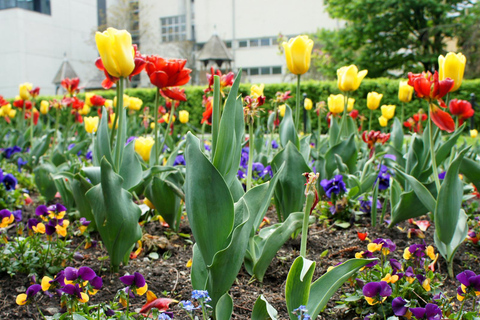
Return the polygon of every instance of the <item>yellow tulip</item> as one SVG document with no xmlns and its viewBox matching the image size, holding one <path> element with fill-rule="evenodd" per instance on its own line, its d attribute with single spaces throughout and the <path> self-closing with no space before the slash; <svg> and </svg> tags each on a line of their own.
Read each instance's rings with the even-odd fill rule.
<svg viewBox="0 0 480 320">
<path fill-rule="evenodd" d="M 293 38 L 289 39 L 288 43 L 283 41 L 283 47 L 285 51 L 286 62 L 287 66 L 291 73 L 298 75 L 304 74 L 309 70 L 311 58 L 311 54 L 313 47 L 313 40 L 309 39 L 307 35 L 303 35 Z"/>
<path fill-rule="evenodd" d="M 32 90 L 32 86 L 34 86 L 30 83 L 24 83 L 19 86 L 19 96 L 22 100 L 26 100 L 30 99 L 30 91 Z"/>
<path fill-rule="evenodd" d="M 93 133 L 97 131 L 98 126 L 99 122 L 99 117 L 97 116 L 93 116 L 95 117 L 84 117 L 84 121 L 85 129 L 88 133 Z"/>
<path fill-rule="evenodd" d="M 387 118 L 382 115 L 381 117 L 380 115 L 379 119 L 378 117 L 379 123 L 382 127 L 386 127 L 388 123 L 388 118 Z"/>
<path fill-rule="evenodd" d="M 130 102 L 130 97 L 128 95 L 124 94 L 123 97 L 123 104 L 124 108 L 129 108 Z M 115 96 L 113 100 L 113 106 L 116 107 L 117 105 L 117 97 Z"/>
<path fill-rule="evenodd" d="M 412 97 L 414 89 L 412 86 L 408 85 L 408 81 L 400 81 L 399 86 L 398 99 L 402 102 L 408 103 L 409 102 L 412 100 Z"/>
<path fill-rule="evenodd" d="M 128 107 L 131 110 L 137 111 L 141 109 L 143 102 L 140 98 L 134 97 L 129 97 L 128 102 L 129 102 Z"/>
<path fill-rule="evenodd" d="M 168 113 L 166 114 L 162 117 L 165 123 L 171 123 L 169 122 L 170 118 L 170 116 Z M 171 122 L 175 122 L 176 118 L 174 114 L 171 120 L 173 121 Z"/>
<path fill-rule="evenodd" d="M 254 99 L 256 99 L 261 96 L 263 96 L 263 93 L 265 85 L 263 83 L 259 85 L 261 86 L 256 85 L 252 85 L 251 88 L 250 96 Z"/>
<path fill-rule="evenodd" d="M 369 92 L 367 96 L 367 108 L 371 110 L 375 110 L 378 109 L 381 100 L 383 96 L 383 94 L 380 94 L 376 92 Z"/>
<path fill-rule="evenodd" d="M 89 105 L 85 104 L 84 104 L 83 108 L 81 110 L 80 109 L 78 113 L 81 115 L 88 115 L 90 113 L 91 107 Z"/>
<path fill-rule="evenodd" d="M 363 70 L 359 72 L 357 67 L 354 64 L 349 66 L 345 66 L 337 70 L 338 84 L 339 89 L 344 92 L 350 91 L 354 91 L 358 89 L 363 79 L 367 74 L 368 72 L 367 70 Z"/>
<path fill-rule="evenodd" d="M 125 30 L 118 30 L 113 28 L 109 28 L 102 33 L 96 32 L 95 38 L 98 50 L 102 61 L 105 68 L 110 75 L 117 78 L 129 76 L 133 71 L 135 67 L 134 58 L 135 53 L 132 44 L 132 39 L 130 33 Z"/>
<path fill-rule="evenodd" d="M 85 94 L 85 105 L 87 105 L 91 107 L 92 106 L 91 99 L 95 94 L 92 92 L 88 92 L 86 93 Z"/>
<path fill-rule="evenodd" d="M 153 204 L 148 198 L 144 198 L 144 200 L 143 200 L 145 205 L 147 205 L 150 209 L 155 210 L 155 206 Z"/>
<path fill-rule="evenodd" d="M 454 85 L 451 92 L 458 90 L 461 84 L 463 79 L 466 61 L 466 57 L 461 53 L 456 54 L 450 51 L 446 56 L 440 55 L 438 59 L 439 67 L 439 80 L 443 80 L 447 78 L 450 78 L 454 80 Z"/>
<path fill-rule="evenodd" d="M 282 106 L 281 104 L 278 108 L 279 113 L 281 117 L 284 117 L 286 109 L 286 105 L 284 103 Z"/>
<path fill-rule="evenodd" d="M 135 144 L 134 147 L 136 152 L 141 156 L 144 161 L 149 161 L 152 147 L 155 143 L 153 138 L 149 137 L 143 138 L 145 137 L 140 137 L 135 140 Z"/>
<path fill-rule="evenodd" d="M 1 109 L 0 107 L 0 117 L 5 117 L 6 115 L 4 112 L 3 106 Z"/>
<path fill-rule="evenodd" d="M 328 98 L 327 102 L 329 110 L 331 113 L 336 114 L 342 113 L 344 110 L 344 96 L 341 94 L 335 95 L 331 94 Z"/>
<path fill-rule="evenodd" d="M 48 101 L 44 100 L 42 100 L 40 104 L 40 112 L 41 114 L 46 115 L 48 113 L 50 105 Z"/>
<path fill-rule="evenodd" d="M 180 112 L 179 110 L 179 119 L 182 124 L 188 123 L 189 119 L 189 112 L 185 110 L 181 110 Z"/>
<path fill-rule="evenodd" d="M 478 131 L 475 129 L 471 130 L 470 129 L 470 134 L 471 138 L 476 138 L 478 134 Z"/>
<path fill-rule="evenodd" d="M 153 131 L 155 128 L 155 122 L 151 122 L 150 125 L 150 127 Z"/>
<path fill-rule="evenodd" d="M 16 116 L 17 110 L 15 109 L 11 109 L 9 113 L 8 114 L 9 118 L 13 118 L 12 119 Z"/>
<path fill-rule="evenodd" d="M 109 121 L 108 126 L 111 130 L 113 127 L 113 123 L 115 119 L 115 113 L 111 113 L 113 114 L 110 114 L 110 123 Z M 115 129 L 119 128 L 118 127 L 118 118 L 116 122 Z"/>
<path fill-rule="evenodd" d="M 112 108 L 113 104 L 113 100 L 111 99 L 107 99 L 105 102 L 105 106 L 108 110 L 108 108 Z"/>
<path fill-rule="evenodd" d="M 354 107 L 355 99 L 351 98 L 348 99 L 347 108 L 347 112 L 351 112 L 352 111 Z"/>
<path fill-rule="evenodd" d="M 305 98 L 304 103 L 304 108 L 307 110 L 311 110 L 313 107 L 313 103 L 311 99 L 307 98 Z"/>
<path fill-rule="evenodd" d="M 396 106 L 394 105 L 382 105 L 381 108 L 382 116 L 386 118 L 387 119 L 391 119 L 394 117 L 395 113 Z"/>
<path fill-rule="evenodd" d="M 12 109 L 12 108 L 11 104 L 7 104 L 3 106 L 0 109 L 3 115 L 4 116 L 8 116 L 10 112 Z"/>
</svg>

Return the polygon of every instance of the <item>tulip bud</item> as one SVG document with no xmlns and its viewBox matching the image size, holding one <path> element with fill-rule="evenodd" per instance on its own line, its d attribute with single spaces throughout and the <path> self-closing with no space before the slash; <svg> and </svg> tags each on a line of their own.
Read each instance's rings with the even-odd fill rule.
<svg viewBox="0 0 480 320">
<path fill-rule="evenodd" d="M 95 94 L 92 92 L 88 92 L 86 93 L 85 94 L 85 105 L 91 106 L 93 105 L 91 101 L 91 99 Z"/>
<path fill-rule="evenodd" d="M 382 127 L 386 127 L 388 123 L 388 118 L 387 118 L 382 115 L 381 117 L 380 115 L 379 119 L 378 117 L 379 123 Z"/>
<path fill-rule="evenodd" d="M 133 97 L 129 97 L 129 101 L 128 108 L 131 110 L 137 111 L 141 109 L 143 102 L 140 98 Z"/>
<path fill-rule="evenodd" d="M 393 118 L 395 114 L 395 110 L 396 106 L 394 105 L 383 105 L 381 108 L 382 116 L 386 118 L 388 120 Z"/>
<path fill-rule="evenodd" d="M 149 137 L 143 138 L 145 137 L 140 137 L 135 140 L 135 144 L 134 147 L 136 152 L 141 156 L 144 161 L 149 161 L 152 147 L 155 143 L 153 138 Z"/>
<path fill-rule="evenodd" d="M 478 134 L 478 131 L 475 129 L 471 130 L 470 129 L 470 134 L 471 138 L 476 138 Z"/>
<path fill-rule="evenodd" d="M 293 38 L 289 39 L 288 43 L 283 41 L 283 47 L 285 51 L 285 54 L 287 66 L 291 73 L 298 75 L 301 75 L 305 73 L 309 70 L 311 58 L 311 54 L 313 47 L 313 40 L 309 39 L 307 35 L 303 35 Z"/>
<path fill-rule="evenodd" d="M 135 52 L 132 43 L 132 39 L 130 33 L 125 30 L 118 30 L 113 28 L 109 28 L 102 33 L 97 32 L 95 38 L 98 50 L 102 61 L 105 68 L 110 75 L 117 78 L 129 76 L 133 71 L 135 67 L 134 58 Z"/>
<path fill-rule="evenodd" d="M 450 92 L 457 91 L 461 84 L 463 79 L 465 66 L 466 62 L 466 57 L 461 53 L 456 54 L 450 51 L 446 56 L 440 55 L 438 59 L 439 67 L 439 80 L 441 81 L 447 78 L 451 78 L 454 82 L 454 85 Z"/>
<path fill-rule="evenodd" d="M 49 102 L 45 100 L 42 100 L 40 106 L 40 110 L 41 114 L 46 115 L 48 113 L 49 109 Z"/>
<path fill-rule="evenodd" d="M 374 110 L 378 109 L 381 100 L 383 96 L 383 94 L 380 94 L 376 92 L 369 92 L 367 96 L 367 105 L 368 109 L 373 110 Z"/>
<path fill-rule="evenodd" d="M 179 119 L 182 124 L 188 123 L 189 119 L 189 112 L 185 110 L 181 110 L 180 112 L 179 110 Z"/>
<path fill-rule="evenodd" d="M 327 102 L 329 110 L 331 113 L 336 114 L 342 113 L 344 110 L 344 96 L 341 94 L 335 95 L 331 94 L 328 98 Z"/>
<path fill-rule="evenodd" d="M 351 98 L 348 99 L 347 108 L 347 112 L 351 112 L 352 111 L 354 107 L 355 99 Z"/>
<path fill-rule="evenodd" d="M 170 114 L 166 113 L 162 118 L 163 119 L 165 123 L 170 123 Z M 173 115 L 171 121 L 172 123 L 175 122 L 176 118 L 175 115 Z"/>
<path fill-rule="evenodd" d="M 305 98 L 304 103 L 304 108 L 308 111 L 312 109 L 313 105 L 313 103 L 311 99 L 307 98 Z"/>
<path fill-rule="evenodd" d="M 399 86 L 398 99 L 402 102 L 408 103 L 409 102 L 412 100 L 412 97 L 414 89 L 412 86 L 408 85 L 408 81 L 400 81 Z"/>
<path fill-rule="evenodd" d="M 24 83 L 19 86 L 19 96 L 22 100 L 26 100 L 30 99 L 30 91 L 32 90 L 32 86 L 34 86 L 30 83 Z"/>
<path fill-rule="evenodd" d="M 13 119 L 16 115 L 17 111 L 16 109 L 11 109 L 8 114 L 9 118 Z"/>
<path fill-rule="evenodd" d="M 261 96 L 263 96 L 263 93 L 265 85 L 262 83 L 260 86 L 254 85 L 251 86 L 251 90 L 250 94 L 251 98 L 256 99 Z"/>
<path fill-rule="evenodd" d="M 111 130 L 113 127 L 113 123 L 115 120 L 115 115 L 113 112 L 111 115 L 110 113 L 110 118 L 109 118 L 110 120 L 108 124 L 108 126 Z M 115 126 L 115 129 L 119 128 L 118 127 L 118 118 Z"/>
<path fill-rule="evenodd" d="M 113 100 L 111 99 L 107 99 L 105 102 L 105 106 L 108 110 L 108 108 L 112 108 L 113 106 Z"/>
<path fill-rule="evenodd" d="M 282 105 L 281 105 L 278 107 L 279 113 L 281 117 L 284 117 L 286 109 L 286 105 L 284 104 Z"/>
<path fill-rule="evenodd" d="M 97 116 L 93 117 L 85 117 L 84 120 L 85 130 L 89 133 L 93 133 L 97 131 L 99 121 L 99 117 Z"/>
<path fill-rule="evenodd" d="M 363 79 L 367 74 L 368 72 L 367 70 L 363 70 L 359 72 L 357 67 L 354 64 L 349 66 L 345 66 L 337 70 L 338 84 L 339 89 L 344 92 L 350 91 L 354 91 L 358 89 Z"/>
</svg>

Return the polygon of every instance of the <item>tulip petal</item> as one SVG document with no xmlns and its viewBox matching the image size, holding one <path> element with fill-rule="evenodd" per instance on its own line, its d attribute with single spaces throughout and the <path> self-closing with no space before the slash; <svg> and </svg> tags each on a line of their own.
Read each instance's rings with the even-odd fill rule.
<svg viewBox="0 0 480 320">
<path fill-rule="evenodd" d="M 185 94 L 184 91 L 177 87 L 173 87 L 175 88 L 165 88 L 161 89 L 161 93 L 162 91 L 164 95 L 171 99 L 178 101 L 186 101 L 187 99 Z"/>
<path fill-rule="evenodd" d="M 431 113 L 432 121 L 442 130 L 444 130 L 450 133 L 454 131 L 455 129 L 455 123 L 450 114 L 442 110 L 438 107 L 437 106 L 432 104 L 431 107 Z"/>
</svg>

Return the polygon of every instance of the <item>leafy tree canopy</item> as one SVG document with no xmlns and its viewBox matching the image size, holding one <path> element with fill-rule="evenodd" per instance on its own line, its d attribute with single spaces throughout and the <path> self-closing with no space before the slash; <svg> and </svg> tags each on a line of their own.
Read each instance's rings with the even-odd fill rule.
<svg viewBox="0 0 480 320">
<path fill-rule="evenodd" d="M 456 39 L 460 41 L 467 30 L 478 21 L 477 11 L 473 10 L 477 5 L 475 0 L 384 0 L 324 0 L 330 17 L 345 21 L 344 27 L 337 30 L 321 30 L 316 34 L 321 49 L 315 50 L 314 63 L 319 72 L 328 77 L 334 77 L 338 68 L 345 65 L 356 64 L 361 69 L 369 69 L 369 77 L 395 76 L 404 76 L 410 71 L 432 70 L 437 68 L 439 54 L 445 54 L 446 42 Z"/>
</svg>

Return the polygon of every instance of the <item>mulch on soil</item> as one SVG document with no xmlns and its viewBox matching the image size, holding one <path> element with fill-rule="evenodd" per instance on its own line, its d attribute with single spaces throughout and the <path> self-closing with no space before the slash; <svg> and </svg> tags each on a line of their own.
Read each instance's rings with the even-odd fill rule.
<svg viewBox="0 0 480 320">
<path fill-rule="evenodd" d="M 94 296 L 90 297 L 90 304 L 105 302 L 113 299 L 117 291 L 125 287 L 118 278 L 126 273 L 139 272 L 144 275 L 149 287 L 158 297 L 162 296 L 179 300 L 188 300 L 191 296 L 190 269 L 186 266 L 192 254 L 192 240 L 168 233 L 166 248 L 159 251 L 159 259 L 153 260 L 143 253 L 125 267 L 121 267 L 120 274 L 112 274 L 107 271 L 109 261 L 100 261 L 99 258 L 107 256 L 106 250 L 98 246 L 94 249 L 80 250 L 85 260 L 73 262 L 72 267 L 89 266 L 103 278 L 104 287 Z M 356 252 L 366 249 L 367 243 L 358 240 L 357 231 L 363 232 L 368 229 L 370 239 L 383 238 L 392 239 L 398 247 L 393 257 L 400 258 L 404 248 L 415 243 L 433 244 L 434 226 L 430 227 L 425 233 L 426 239 L 413 238 L 409 239 L 406 233 L 397 228 L 387 229 L 384 225 L 374 229 L 370 227 L 368 218 L 364 218 L 355 227 L 343 229 L 316 224 L 310 227 L 307 248 L 308 252 L 307 257 L 317 262 L 314 279 L 316 279 L 325 273 L 329 267 L 354 257 Z M 278 310 L 278 319 L 288 319 L 284 296 L 285 282 L 290 267 L 300 250 L 300 237 L 291 239 L 280 249 L 267 271 L 263 283 L 256 282 L 250 283 L 251 277 L 242 267 L 230 291 L 234 302 L 234 313 L 232 319 L 249 319 L 256 299 L 262 294 Z M 34 306 L 19 306 L 14 302 L 17 295 L 24 292 L 30 284 L 27 275 L 18 275 L 11 277 L 6 274 L 0 274 L 0 319 L 41 319 Z M 455 274 L 468 269 L 480 273 L 478 261 L 480 254 L 480 247 L 466 242 L 457 252 L 454 263 Z M 325 311 L 320 315 L 321 319 L 351 319 L 357 316 L 352 312 L 335 309 L 335 299 L 339 299 L 339 292 L 330 301 Z M 43 312 L 47 315 L 57 312 L 59 308 L 59 297 L 51 299 L 44 295 L 39 304 Z M 146 225 L 144 233 L 161 236 L 168 230 L 157 222 L 151 222 Z M 443 290 L 454 297 L 458 284 L 455 280 L 445 279 Z M 177 306 L 173 306 L 174 319 L 188 319 L 187 315 Z M 446 264 L 441 257 L 437 266 L 441 273 L 446 279 L 447 269 Z M 133 308 L 138 310 L 145 302 L 145 296 L 131 301 Z M 192 234 L 186 222 L 182 222 L 180 233 Z M 274 209 L 268 211 L 267 215 L 273 223 L 277 220 Z M 72 247 L 77 246 L 81 239 L 75 239 Z M 93 234 L 94 239 L 100 240 L 98 234 Z M 326 256 L 320 257 L 327 250 Z M 349 289 L 345 284 L 345 290 Z"/>
</svg>

